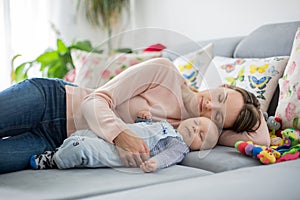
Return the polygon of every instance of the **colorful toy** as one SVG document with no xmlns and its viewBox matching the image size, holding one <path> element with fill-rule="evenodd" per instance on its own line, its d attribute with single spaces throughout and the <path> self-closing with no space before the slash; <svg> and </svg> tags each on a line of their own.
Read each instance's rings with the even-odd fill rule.
<svg viewBox="0 0 300 200">
<path fill-rule="evenodd" d="M 283 155 L 278 159 L 277 160 L 276 162 L 281 162 L 290 160 L 294 160 L 298 158 L 300 155 L 300 144 L 296 144 L 298 145 L 292 146 L 281 154 Z"/>
<path fill-rule="evenodd" d="M 239 141 L 235 143 L 235 148 L 240 152 L 245 155 L 250 156 L 254 158 L 257 158 L 261 163 L 266 164 L 271 164 L 290 160 L 294 160 L 298 158 L 300 155 L 300 143 L 296 145 L 293 146 L 283 145 L 276 148 L 275 149 L 263 146 L 258 145 L 254 145 L 252 142 L 248 141 L 248 142 L 243 141 Z"/>
<path fill-rule="evenodd" d="M 267 125 L 270 131 L 272 131 L 272 134 L 275 135 L 276 135 L 276 131 L 280 130 L 282 125 L 282 120 L 278 117 L 272 116 L 268 116 L 268 113 L 266 112 L 262 113 L 264 114 L 265 119 L 267 123 Z"/>
<path fill-rule="evenodd" d="M 296 145 L 300 143 L 300 131 L 296 129 L 292 128 L 289 128 L 285 129 L 281 132 L 283 140 L 284 140 L 284 145 L 292 146 Z"/>
<path fill-rule="evenodd" d="M 269 148 L 267 148 L 267 149 L 260 152 L 257 156 L 258 159 L 264 164 L 272 164 L 276 162 L 279 157 L 280 159 L 281 155 L 278 151 L 277 151 L 273 149 Z"/>
<path fill-rule="evenodd" d="M 276 146 L 280 146 L 284 145 L 284 140 L 280 137 L 272 135 L 270 135 L 270 141 L 271 147 L 275 146 L 278 147 Z"/>
<path fill-rule="evenodd" d="M 300 152 L 298 151 L 292 154 L 290 153 L 288 154 L 286 154 L 282 156 L 278 159 L 277 158 L 276 163 L 286 161 L 293 160 L 297 159 L 300 155 Z"/>
<path fill-rule="evenodd" d="M 251 142 L 239 141 L 235 143 L 235 148 L 240 152 L 243 154 L 259 159 L 260 162 L 264 164 L 272 164 L 276 162 L 277 158 L 281 157 L 280 156 L 280 153 L 277 151 L 271 148 L 266 148 L 268 147 L 257 145 L 255 145 Z"/>
<path fill-rule="evenodd" d="M 284 142 L 281 136 L 281 132 L 282 120 L 278 117 L 272 116 L 268 116 L 268 113 L 266 112 L 264 112 L 264 117 L 267 123 L 267 125 L 270 131 L 270 134 L 271 146 L 280 146 L 284 144 Z"/>
</svg>

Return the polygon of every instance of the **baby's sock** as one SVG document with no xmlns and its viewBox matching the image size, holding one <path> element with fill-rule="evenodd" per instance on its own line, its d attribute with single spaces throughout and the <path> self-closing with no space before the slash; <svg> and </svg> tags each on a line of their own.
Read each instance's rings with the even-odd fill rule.
<svg viewBox="0 0 300 200">
<path fill-rule="evenodd" d="M 30 158 L 30 164 L 33 169 L 46 169 L 57 168 L 57 166 L 53 159 L 54 155 L 56 151 L 47 151 L 42 154 L 38 155 L 32 155 Z"/>
</svg>

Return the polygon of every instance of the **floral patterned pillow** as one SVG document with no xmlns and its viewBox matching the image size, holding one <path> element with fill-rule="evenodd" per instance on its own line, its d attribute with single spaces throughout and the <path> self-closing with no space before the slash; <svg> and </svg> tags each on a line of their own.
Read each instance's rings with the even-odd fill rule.
<svg viewBox="0 0 300 200">
<path fill-rule="evenodd" d="M 285 70 L 283 76 L 279 81 L 280 93 L 278 105 L 275 115 L 282 119 L 282 128 L 289 128 L 293 127 L 300 130 L 300 71 L 300 26 L 296 33 L 289 61 Z"/>
<path fill-rule="evenodd" d="M 123 53 L 119 53 L 111 55 L 102 54 L 94 53 L 78 50 L 72 50 L 71 53 L 72 59 L 76 70 L 75 83 L 82 87 L 90 88 L 94 89 L 104 84 L 111 79 L 126 69 L 131 66 L 152 58 L 160 57 L 162 56 L 161 52 L 151 52 L 133 53 L 127 54 Z"/>
<path fill-rule="evenodd" d="M 201 49 L 191 53 L 179 57 L 174 60 L 173 62 L 182 75 L 186 80 L 188 84 L 189 85 L 197 89 L 199 89 L 205 73 L 213 57 L 213 46 L 212 42 Z"/>
<path fill-rule="evenodd" d="M 267 111 L 268 108 L 273 95 L 277 87 L 279 78 L 282 77 L 283 72 L 285 68 L 289 57 L 287 56 L 265 58 L 261 59 L 257 58 L 232 58 L 220 57 L 216 56 L 213 60 L 211 64 L 215 65 L 220 76 L 222 83 L 224 83 L 240 87 L 245 89 L 251 92 L 256 95 L 261 104 L 262 111 Z"/>
</svg>

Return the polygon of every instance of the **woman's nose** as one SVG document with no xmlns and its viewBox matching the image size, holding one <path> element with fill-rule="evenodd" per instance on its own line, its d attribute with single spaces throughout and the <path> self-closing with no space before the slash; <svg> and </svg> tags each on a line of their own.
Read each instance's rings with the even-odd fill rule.
<svg viewBox="0 0 300 200">
<path fill-rule="evenodd" d="M 210 111 L 212 108 L 212 104 L 210 100 L 207 100 L 205 103 L 205 107 L 207 111 Z"/>
<path fill-rule="evenodd" d="M 205 105 L 206 106 L 206 110 L 210 111 L 216 109 L 220 108 L 220 104 L 216 102 L 213 102 L 208 100 Z"/>
</svg>

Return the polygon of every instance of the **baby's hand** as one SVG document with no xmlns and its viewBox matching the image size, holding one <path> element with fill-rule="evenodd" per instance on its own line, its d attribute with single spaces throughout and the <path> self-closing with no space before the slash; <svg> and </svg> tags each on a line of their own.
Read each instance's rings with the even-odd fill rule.
<svg viewBox="0 0 300 200">
<path fill-rule="evenodd" d="M 157 161 L 154 159 L 152 158 L 144 162 L 140 165 L 140 168 L 145 172 L 153 172 L 157 170 Z"/>
<path fill-rule="evenodd" d="M 145 110 L 138 112 L 137 117 L 144 119 L 151 119 L 152 116 L 150 112 L 151 111 Z"/>
</svg>

